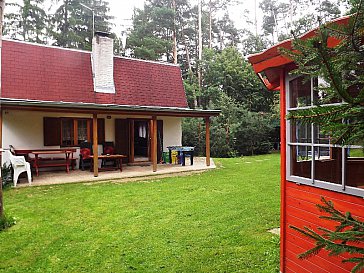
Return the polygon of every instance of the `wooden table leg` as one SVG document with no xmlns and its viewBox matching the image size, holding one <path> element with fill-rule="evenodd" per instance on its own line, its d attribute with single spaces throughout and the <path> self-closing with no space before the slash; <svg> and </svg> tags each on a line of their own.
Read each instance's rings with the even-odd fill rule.
<svg viewBox="0 0 364 273">
<path fill-rule="evenodd" d="M 119 162 L 120 166 L 120 170 L 122 173 L 122 157 L 120 157 Z"/>
<path fill-rule="evenodd" d="M 71 154 L 71 159 L 70 159 L 72 171 L 73 170 L 75 169 L 75 164 L 76 164 L 74 159 L 73 156 L 73 151 Z"/>
<path fill-rule="evenodd" d="M 182 153 L 181 158 L 181 159 L 182 163 L 181 161 L 182 166 L 185 166 L 185 151 L 180 152 Z"/>
<path fill-rule="evenodd" d="M 38 154 L 35 154 L 34 164 L 36 171 L 36 176 L 39 176 L 38 161 Z"/>
<path fill-rule="evenodd" d="M 90 158 L 90 172 L 94 171 L 93 170 L 93 158 Z"/>
<path fill-rule="evenodd" d="M 65 153 L 66 157 L 66 172 L 69 173 L 69 159 L 70 153 L 67 152 Z"/>
</svg>

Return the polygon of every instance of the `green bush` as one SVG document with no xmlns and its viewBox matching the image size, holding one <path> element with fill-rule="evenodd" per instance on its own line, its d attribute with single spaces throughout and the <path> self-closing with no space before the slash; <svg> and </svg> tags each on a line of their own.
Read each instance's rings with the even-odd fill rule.
<svg viewBox="0 0 364 273">
<path fill-rule="evenodd" d="M 3 188 L 10 187 L 12 183 L 13 179 L 13 170 L 10 164 L 8 164 L 4 163 L 1 169 L 1 175 L 3 186 Z"/>
<path fill-rule="evenodd" d="M 211 119 L 210 131 L 211 157 L 234 157 L 244 155 L 251 155 L 266 154 L 270 152 L 273 148 L 274 135 L 275 131 L 273 126 L 272 117 L 270 114 L 259 112 L 252 112 L 232 99 L 221 93 L 216 102 L 216 108 L 221 108 L 221 114 L 217 117 Z M 184 146 L 194 146 L 196 155 L 205 155 L 205 123 L 202 119 L 190 118 L 183 119 L 182 127 L 183 131 L 183 136 L 182 140 Z"/>
<path fill-rule="evenodd" d="M 242 113 L 242 117 L 240 125 L 237 129 L 236 134 L 235 148 L 240 155 L 253 155 L 264 154 L 268 153 L 272 150 L 273 146 L 270 140 L 273 130 L 270 118 L 263 113 L 247 112 Z"/>
<path fill-rule="evenodd" d="M 182 124 L 182 144 L 185 146 L 191 146 L 195 147 L 195 152 L 194 150 L 195 155 L 203 156 L 205 153 L 205 124 L 203 120 L 202 119 L 190 118 L 184 118 Z"/>
<path fill-rule="evenodd" d="M 4 230 L 11 227 L 12 226 L 16 224 L 16 219 L 14 217 L 8 216 L 5 214 L 1 217 L 0 215 L 0 231 Z"/>
</svg>

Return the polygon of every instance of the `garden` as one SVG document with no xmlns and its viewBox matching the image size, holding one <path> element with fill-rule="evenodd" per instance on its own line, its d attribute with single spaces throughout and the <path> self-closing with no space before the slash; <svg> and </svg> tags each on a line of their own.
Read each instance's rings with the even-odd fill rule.
<svg viewBox="0 0 364 273">
<path fill-rule="evenodd" d="M 1 246 L 0 251 L 0 272 L 268 272 L 279 272 L 279 236 L 268 232 L 270 229 L 279 227 L 279 154 L 214 160 L 217 166 L 215 170 L 184 176 L 125 183 L 110 181 L 103 183 L 81 183 L 64 185 L 16 188 L 8 188 L 4 190 L 4 203 L 7 214 L 16 218 L 16 224 L 0 233 Z"/>
</svg>

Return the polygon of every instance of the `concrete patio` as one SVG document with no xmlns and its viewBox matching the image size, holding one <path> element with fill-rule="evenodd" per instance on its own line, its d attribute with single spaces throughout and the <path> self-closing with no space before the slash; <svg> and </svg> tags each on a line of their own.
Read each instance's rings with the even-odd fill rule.
<svg viewBox="0 0 364 273">
<path fill-rule="evenodd" d="M 188 158 L 186 161 L 186 166 L 170 164 L 158 164 L 158 168 L 157 172 L 153 172 L 150 165 L 144 166 L 133 166 L 123 165 L 123 171 L 105 171 L 99 172 L 99 177 L 94 177 L 93 173 L 88 170 L 83 171 L 78 169 L 71 171 L 68 173 L 61 169 L 54 171 L 41 171 L 38 177 L 33 173 L 33 177 L 32 186 L 50 185 L 85 182 L 98 182 L 114 180 L 117 182 L 126 182 L 165 177 L 185 175 L 217 168 L 211 158 L 211 166 L 206 166 L 206 157 L 194 157 L 194 165 L 191 166 Z M 25 177 L 20 177 L 17 187 L 24 187 L 29 186 Z"/>
</svg>

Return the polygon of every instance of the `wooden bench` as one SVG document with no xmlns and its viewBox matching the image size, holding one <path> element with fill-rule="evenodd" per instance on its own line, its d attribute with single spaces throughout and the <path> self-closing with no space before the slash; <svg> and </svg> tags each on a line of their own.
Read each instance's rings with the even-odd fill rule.
<svg viewBox="0 0 364 273">
<path fill-rule="evenodd" d="M 38 167 L 41 168 L 46 167 L 50 167 L 65 166 L 65 162 L 64 164 L 65 158 L 63 157 L 39 157 L 38 160 Z M 76 158 L 70 158 L 70 166 L 74 171 L 76 164 Z M 29 160 L 33 167 L 35 159 L 34 158 L 30 158 L 30 160 Z"/>
<path fill-rule="evenodd" d="M 35 169 L 37 176 L 39 176 L 39 168 L 60 167 L 66 167 L 66 171 L 69 172 L 69 166 L 74 170 L 76 165 L 76 158 L 73 157 L 73 153 L 77 152 L 75 148 L 62 148 L 60 149 L 46 149 L 28 150 L 22 149 L 24 150 L 15 150 L 15 154 L 25 156 L 26 160 L 31 163 L 32 168 Z M 54 156 L 45 156 L 43 157 L 39 155 L 56 155 Z M 29 154 L 34 154 L 36 157 L 30 157 Z M 64 154 L 64 157 L 59 156 L 60 154 Z"/>
</svg>

